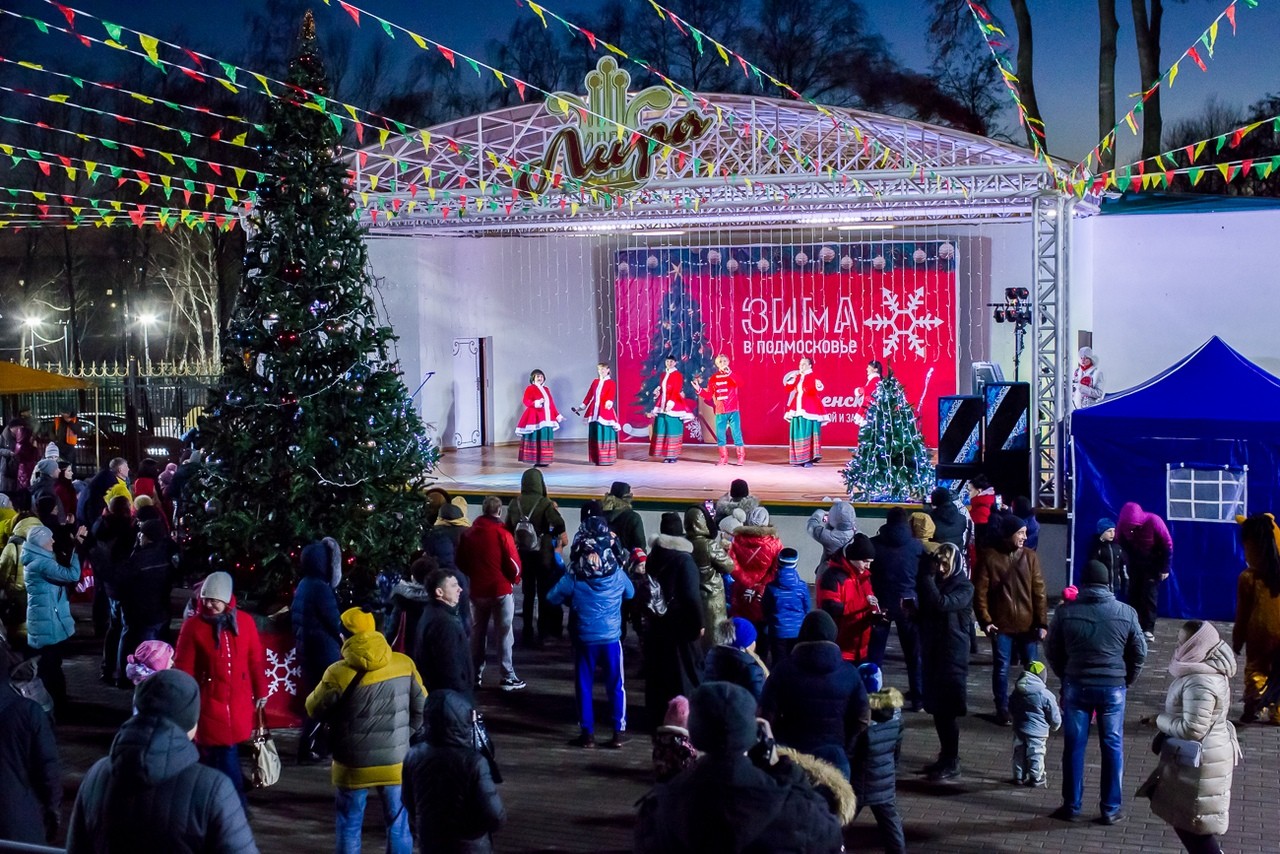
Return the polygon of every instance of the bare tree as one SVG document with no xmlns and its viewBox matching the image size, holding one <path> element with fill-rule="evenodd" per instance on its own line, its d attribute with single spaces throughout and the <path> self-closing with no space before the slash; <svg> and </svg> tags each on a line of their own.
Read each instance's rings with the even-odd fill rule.
<svg viewBox="0 0 1280 854">
<path fill-rule="evenodd" d="M 173 361 L 189 360 L 206 364 L 221 353 L 218 266 L 218 259 L 214 244 L 208 236 L 185 229 L 165 233 L 155 252 L 155 277 L 167 291 L 169 307 L 169 331 L 164 340 L 164 358 Z"/>
<path fill-rule="evenodd" d="M 1098 0 L 1100 36 L 1099 43 L 1099 76 L 1098 101 L 1099 139 L 1105 143 L 1108 135 L 1114 128 L 1116 123 L 1115 88 L 1115 71 L 1117 55 L 1117 37 L 1119 28 L 1115 0 Z M 1115 145 L 1113 141 L 1109 147 L 1105 146 L 1100 152 L 1098 171 L 1109 171 L 1115 167 Z"/>
<path fill-rule="evenodd" d="M 1131 0 L 1139 65 L 1141 87 L 1143 92 L 1150 90 L 1161 77 L 1160 59 L 1163 0 Z M 1162 124 L 1160 92 L 1158 88 L 1151 92 L 1143 104 L 1143 128 L 1141 157 L 1145 159 L 1161 153 Z"/>
<path fill-rule="evenodd" d="M 934 0 L 930 17 L 929 38 L 934 57 L 931 67 L 931 74 L 940 93 L 960 105 L 972 118 L 972 132 L 991 137 L 1010 139 L 1008 132 L 1002 125 L 1002 118 L 1010 106 L 1009 98 L 997 64 L 978 29 L 966 4 L 943 0 Z"/>
<path fill-rule="evenodd" d="M 1047 132 L 1038 104 L 1034 79 L 1034 48 L 1032 19 L 1026 0 L 1010 0 L 1018 36 L 1016 67 L 1019 93 L 1026 119 L 1026 133 L 1029 146 L 1035 149 L 1038 136 L 1040 146 L 1048 150 Z"/>
</svg>

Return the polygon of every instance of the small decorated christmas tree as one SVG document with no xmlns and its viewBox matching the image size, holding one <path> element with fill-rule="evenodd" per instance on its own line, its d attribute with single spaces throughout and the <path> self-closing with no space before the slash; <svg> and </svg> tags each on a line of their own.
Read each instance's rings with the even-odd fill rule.
<svg viewBox="0 0 1280 854">
<path fill-rule="evenodd" d="M 673 357 L 684 380 L 683 394 L 692 400 L 695 394 L 691 383 L 695 376 L 710 376 L 713 355 L 707 345 L 701 306 L 691 293 L 678 268 L 659 309 L 658 322 L 651 336 L 651 348 L 641 368 L 641 385 L 636 397 L 637 403 L 647 411 L 653 407 L 655 390 L 664 371 L 666 356 Z"/>
<path fill-rule="evenodd" d="M 880 381 L 868 405 L 865 422 L 859 431 L 859 443 L 842 472 L 848 494 L 864 501 L 903 501 L 920 500 L 927 496 L 935 486 L 935 468 L 923 440 L 916 414 L 907 400 L 903 387 L 896 377 L 891 373 Z"/>
<path fill-rule="evenodd" d="M 427 478 L 439 456 L 409 398 L 391 351 L 394 333 L 376 317 L 363 231 L 347 183 L 336 124 L 306 95 L 273 101 L 263 152 L 268 177 L 259 187 L 261 203 L 253 210 L 242 285 L 223 356 L 223 374 L 199 427 L 205 459 L 202 474 L 192 485 L 181 527 L 195 554 L 208 554 L 208 569 L 231 570 L 240 585 L 267 597 L 291 591 L 301 546 L 325 536 L 333 537 L 344 551 L 346 575 L 357 591 L 371 588 L 376 573 L 406 564 L 420 533 Z M 307 12 L 287 82 L 322 99 L 329 92 L 311 14 Z"/>
</svg>

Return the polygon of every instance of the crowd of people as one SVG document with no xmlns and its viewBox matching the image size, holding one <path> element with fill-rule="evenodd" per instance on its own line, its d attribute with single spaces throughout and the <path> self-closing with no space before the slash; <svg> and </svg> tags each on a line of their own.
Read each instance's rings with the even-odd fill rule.
<svg viewBox="0 0 1280 854">
<path fill-rule="evenodd" d="M 1088 562 L 1053 612 L 1035 548 L 1037 528 L 1029 501 L 1004 508 L 981 478 L 970 484 L 967 503 L 940 487 L 920 509 L 890 508 L 874 537 L 859 532 L 854 507 L 843 500 L 814 512 L 804 527 L 823 552 L 812 591 L 800 574 L 798 545 L 784 543 L 767 510 L 740 478 L 721 499 L 663 515 L 651 537 L 624 481 L 582 507 L 574 527 L 533 466 L 510 502 L 487 496 L 473 517 L 465 497 L 430 491 L 419 552 L 383 601 L 345 602 L 340 545 L 326 537 L 302 549 L 291 617 L 306 709 L 296 760 L 331 763 L 337 851 L 358 852 L 368 796 L 378 794 L 390 850 L 486 851 L 505 818 L 498 769 L 476 699 L 491 658 L 497 658 L 496 688 L 509 693 L 527 687 L 517 673 L 516 589 L 521 590 L 520 648 L 534 649 L 567 636 L 572 652 L 577 715 L 572 747 L 622 749 L 630 740 L 623 641 L 634 631 L 644 684 L 642 728 L 651 736 L 656 787 L 639 804 L 636 851 L 836 851 L 844 828 L 869 807 L 887 852 L 907 850 L 896 794 L 905 715 L 929 714 L 938 738 L 938 758 L 920 771 L 934 785 L 961 779 L 959 720 L 972 711 L 968 683 L 972 652 L 983 637 L 991 649 L 992 721 L 1010 729 L 1010 784 L 1045 787 L 1051 733 L 1063 731 L 1060 821 L 1081 819 L 1085 745 L 1096 721 L 1103 753 L 1099 822 L 1125 821 L 1122 742 L 1126 692 L 1141 672 L 1154 636 L 1156 591 L 1169 572 L 1172 542 L 1159 516 L 1127 503 L 1116 520 L 1100 519 Z M 0 838 L 46 843 L 58 838 L 61 788 L 52 723 L 70 707 L 61 664 L 75 630 L 70 597 L 91 576 L 95 627 L 102 640 L 101 681 L 133 691 L 133 714 L 80 787 L 66 833 L 68 851 L 254 851 L 240 757 L 268 702 L 264 648 L 255 617 L 241 609 L 232 576 L 215 571 L 200 579 L 176 633 L 170 603 L 181 576 L 170 523 L 199 454 L 177 468 L 113 459 L 90 480 L 74 481 L 53 444 L 0 501 L 0 589 L 7 637 L 0 678 L 22 690 L 0 691 Z M 1140 791 L 1192 852 L 1221 851 L 1239 746 L 1227 712 L 1236 654 L 1245 651 L 1245 722 L 1280 719 L 1280 680 L 1271 679 L 1280 648 L 1280 528 L 1265 514 L 1241 522 L 1248 567 L 1239 580 L 1240 615 L 1229 643 L 1210 624 L 1192 620 L 1180 628 L 1165 711 L 1145 721 L 1158 731 L 1159 766 Z M 595 682 L 603 680 L 611 730 L 598 737 L 594 709 Z M 888 638 L 896 631 L 904 664 L 887 661 Z M 113 795 L 123 785 L 133 793 L 124 808 Z"/>
</svg>

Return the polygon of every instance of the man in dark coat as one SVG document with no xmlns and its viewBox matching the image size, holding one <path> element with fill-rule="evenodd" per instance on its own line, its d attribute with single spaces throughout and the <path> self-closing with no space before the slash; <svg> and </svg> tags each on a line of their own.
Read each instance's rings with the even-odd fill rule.
<svg viewBox="0 0 1280 854">
<path fill-rule="evenodd" d="M 923 549 L 921 542 L 913 538 L 906 511 L 898 506 L 888 510 L 885 523 L 871 540 L 876 558 L 871 567 L 872 586 L 885 619 L 873 625 L 869 654 L 869 660 L 882 667 L 891 624 L 896 626 L 905 661 L 908 681 L 907 701 L 913 711 L 923 710 L 923 699 L 920 692 L 921 664 L 918 646 L 918 630 L 913 614 L 916 598 L 915 579 Z"/>
<path fill-rule="evenodd" d="M 967 684 L 973 587 L 963 570 L 959 550 L 951 544 L 943 544 L 936 552 L 923 556 L 917 578 L 918 612 L 923 667 L 922 671 L 925 707 L 933 717 L 941 748 L 938 760 L 924 769 L 932 781 L 943 781 L 957 778 L 961 774 L 958 759 L 959 732 L 958 719 L 967 714 Z"/>
<path fill-rule="evenodd" d="M 137 714 L 123 724 L 111 745 L 110 754 L 93 765 L 82 782 L 71 815 L 67 841 L 68 854 L 112 854 L 125 851 L 182 854 L 213 852 L 220 854 L 256 854 L 257 849 L 233 782 L 221 771 L 199 764 L 199 754 L 192 740 L 198 720 L 200 702 L 197 681 L 177 669 L 158 672 L 139 684 L 133 700 Z"/>
<path fill-rule="evenodd" d="M 679 514 L 668 512 L 661 516 L 661 532 L 655 539 L 646 564 L 647 573 L 659 583 L 666 608 L 663 614 L 651 613 L 644 643 L 646 713 L 652 728 L 660 725 L 670 700 L 677 696 L 688 696 L 699 683 L 701 658 L 698 641 L 704 633 L 698 571 L 692 556 L 692 544 L 684 535 L 683 523 Z"/>
<path fill-rule="evenodd" d="M 455 691 L 471 699 L 474 686 L 474 670 L 469 647 L 469 636 L 463 625 L 459 611 L 461 589 L 456 572 L 446 569 L 436 569 L 426 580 L 426 587 L 432 598 L 424 605 L 416 627 L 416 641 L 413 645 L 415 663 L 428 693 L 445 689 Z"/>
<path fill-rule="evenodd" d="M 402 800 L 414 835 L 422 851 L 448 851 L 457 854 L 487 854 L 492 851 L 491 834 L 501 828 L 507 816 L 486 758 L 472 746 L 472 705 L 464 696 L 448 690 L 431 691 L 426 704 L 427 734 L 426 743 L 413 746 L 404 764 Z"/>
<path fill-rule="evenodd" d="M 739 685 L 748 691 L 758 703 L 762 694 L 765 681 L 765 673 L 754 653 L 757 640 L 757 633 L 753 624 L 744 618 L 733 618 L 722 621 L 713 628 L 715 645 L 708 650 L 703 662 L 702 681 L 720 681 Z"/>
<path fill-rule="evenodd" d="M 136 547 L 119 572 L 116 583 L 124 624 L 121 641 L 120 660 L 124 661 L 135 651 L 140 643 L 149 640 L 164 639 L 169 630 L 172 585 L 175 579 L 177 549 L 162 520 L 152 518 L 140 526 Z"/>
<path fill-rule="evenodd" d="M 127 682 L 124 677 L 124 660 L 120 655 L 121 639 L 124 627 L 124 620 L 116 582 L 136 543 L 136 531 L 133 519 L 131 502 L 124 496 L 116 496 L 107 511 L 92 524 L 90 535 L 86 542 L 89 558 L 93 567 L 95 586 L 94 616 L 96 624 L 98 617 L 99 601 L 105 602 L 104 643 L 100 679 L 107 684 L 124 686 Z"/>
<path fill-rule="evenodd" d="M 953 495 L 946 487 L 938 487 L 931 493 L 929 505 L 927 509 L 935 525 L 934 543 L 950 543 L 960 549 L 963 554 L 972 540 L 972 523 L 956 504 Z"/>
<path fill-rule="evenodd" d="M 761 715 L 771 722 L 778 743 L 818 757 L 837 767 L 848 778 L 850 771 L 848 755 L 858 736 L 870 723 L 870 709 L 866 690 L 855 666 L 844 659 L 836 642 L 837 628 L 829 613 L 815 610 L 805 617 L 798 642 L 789 657 L 774 666 L 766 682 L 760 703 Z"/>
<path fill-rule="evenodd" d="M 11 690 L 8 652 L 0 651 L 0 839 L 40 845 L 53 842 L 58 832 L 62 789 L 57 749 L 48 716 L 38 704 Z"/>
<path fill-rule="evenodd" d="M 438 512 L 436 523 L 426 530 L 421 541 L 424 554 L 435 559 L 437 568 L 454 571 L 461 586 L 461 596 L 458 607 L 464 628 L 469 635 L 472 627 L 469 580 L 465 573 L 460 571 L 456 559 L 456 552 L 462 536 L 470 528 L 461 507 L 454 503 L 449 503 L 442 506 Z M 465 499 L 455 497 L 454 501 L 460 501 L 465 505 Z"/>
<path fill-rule="evenodd" d="M 618 537 L 620 543 L 628 551 L 637 548 L 646 548 L 646 542 L 643 521 L 639 513 L 632 508 L 632 493 L 630 485 L 624 482 L 613 482 L 609 493 L 603 500 L 601 507 L 611 529 Z"/>
<path fill-rule="evenodd" d="M 505 526 L 515 537 L 520 559 L 523 597 L 522 608 L 522 643 L 527 647 L 537 647 L 548 637 L 563 637 L 563 608 L 546 602 L 546 595 L 562 574 L 556 569 L 555 556 L 556 547 L 567 545 L 566 523 L 556 506 L 548 497 L 542 472 L 536 468 L 530 468 L 522 474 L 520 494 L 508 504 Z M 518 528 L 524 518 L 531 522 L 537 540 L 531 545 L 523 543 Z"/>
<path fill-rule="evenodd" d="M 127 461 L 122 458 L 114 458 L 89 481 L 84 518 L 78 521 L 87 526 L 91 525 L 101 516 L 106 508 L 105 497 L 108 491 L 120 483 L 127 483 L 129 468 Z"/>
<path fill-rule="evenodd" d="M 295 591 L 291 609 L 292 623 L 301 672 L 299 696 L 308 696 L 320 682 L 328 666 L 341 658 L 342 628 L 339 609 L 335 591 L 342 578 L 341 550 L 336 541 L 328 537 L 304 547 L 301 557 L 301 578 Z M 300 760 L 320 760 L 326 752 L 328 746 L 316 742 L 321 730 L 321 721 L 304 719 L 298 747 Z"/>
<path fill-rule="evenodd" d="M 697 688 L 690 699 L 689 729 L 692 743 L 703 755 L 695 764 L 655 788 L 641 801 L 632 849 L 640 854 L 696 854 L 731 851 L 740 854 L 770 854 L 781 851 L 811 854 L 841 851 L 841 825 L 822 796 L 813 789 L 798 767 L 784 759 L 772 766 L 758 767 L 745 755 L 756 741 L 755 701 L 743 688 L 728 683 L 710 682 Z"/>
</svg>

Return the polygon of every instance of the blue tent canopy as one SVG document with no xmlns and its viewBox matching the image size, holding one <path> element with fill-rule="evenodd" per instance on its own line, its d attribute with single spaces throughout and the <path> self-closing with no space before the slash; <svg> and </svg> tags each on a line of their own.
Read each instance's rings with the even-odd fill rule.
<svg viewBox="0 0 1280 854">
<path fill-rule="evenodd" d="M 1124 502 L 1134 501 L 1165 518 L 1174 541 L 1172 577 L 1161 589 L 1161 615 L 1225 620 L 1234 619 L 1236 580 L 1245 563 L 1233 515 L 1271 511 L 1280 505 L 1280 381 L 1215 337 L 1180 362 L 1141 385 L 1107 397 L 1101 404 L 1072 413 L 1071 431 L 1074 460 L 1074 541 L 1077 571 L 1088 558 L 1098 518 L 1115 518 Z"/>
</svg>

